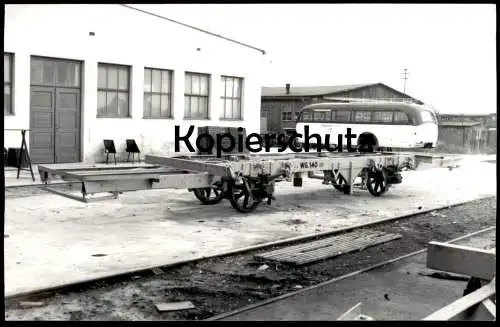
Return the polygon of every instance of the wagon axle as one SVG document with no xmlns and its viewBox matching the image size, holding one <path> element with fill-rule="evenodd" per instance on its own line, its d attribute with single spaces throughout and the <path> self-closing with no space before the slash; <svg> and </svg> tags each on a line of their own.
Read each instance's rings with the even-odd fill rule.
<svg viewBox="0 0 500 327">
<path fill-rule="evenodd" d="M 216 183 L 211 188 L 202 188 L 190 189 L 199 201 L 206 205 L 214 205 L 225 199 L 229 200 L 231 204 L 236 210 L 244 213 L 252 211 L 261 203 L 264 201 L 269 205 L 275 200 L 274 193 L 274 184 L 276 179 L 282 176 L 282 174 L 272 176 L 262 175 L 256 178 L 244 177 L 239 177 L 235 179 L 226 177 L 222 178 L 220 182 Z"/>
</svg>

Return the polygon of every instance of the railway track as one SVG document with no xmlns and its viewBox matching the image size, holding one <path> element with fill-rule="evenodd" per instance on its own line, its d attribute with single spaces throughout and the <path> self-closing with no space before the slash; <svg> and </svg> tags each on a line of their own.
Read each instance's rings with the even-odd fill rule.
<svg viewBox="0 0 500 327">
<path fill-rule="evenodd" d="M 280 296 L 336 278 L 425 248 L 430 240 L 444 241 L 488 227 L 494 226 L 496 222 L 496 196 L 425 211 L 414 214 L 353 226 L 348 228 L 253 246 L 206 258 L 181 262 L 174 265 L 155 267 L 99 279 L 64 285 L 54 288 L 10 296 L 5 299 L 6 319 L 36 319 L 91 320 L 95 319 L 116 320 L 203 320 L 258 302 Z M 379 231 L 402 234 L 402 239 L 304 266 L 294 267 L 278 263 L 256 261 L 255 255 L 266 251 L 279 249 L 291 244 L 298 244 L 368 228 Z M 195 309 L 159 314 L 154 303 L 190 300 L 195 304 Z M 22 308 L 20 301 L 41 301 L 43 306 L 35 308 Z M 269 268 L 258 270 L 265 265 Z"/>
<path fill-rule="evenodd" d="M 312 286 L 293 292 L 288 293 L 272 298 L 225 313 L 205 319 L 207 321 L 223 320 L 241 313 L 255 309 L 296 295 L 302 293 L 312 290 L 350 278 L 363 273 L 368 272 L 411 257 L 416 256 L 427 251 L 427 249 L 423 249 L 392 259 L 387 260 L 362 269 L 357 271 L 346 274 Z M 456 243 L 480 235 L 481 235 L 496 231 L 496 226 L 493 226 L 455 238 L 443 243 Z"/>
</svg>

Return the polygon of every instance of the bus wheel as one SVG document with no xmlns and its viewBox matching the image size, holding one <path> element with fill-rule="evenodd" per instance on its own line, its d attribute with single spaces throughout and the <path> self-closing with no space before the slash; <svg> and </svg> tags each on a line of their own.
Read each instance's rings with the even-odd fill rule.
<svg viewBox="0 0 500 327">
<path fill-rule="evenodd" d="M 388 189 L 387 182 L 382 171 L 377 171 L 375 172 L 369 172 L 367 177 L 366 180 L 366 186 L 370 194 L 374 196 L 379 196 L 385 193 Z"/>
<path fill-rule="evenodd" d="M 358 151 L 364 153 L 370 153 L 376 151 L 377 145 L 377 141 L 376 136 L 370 133 L 362 133 L 358 138 Z"/>
</svg>

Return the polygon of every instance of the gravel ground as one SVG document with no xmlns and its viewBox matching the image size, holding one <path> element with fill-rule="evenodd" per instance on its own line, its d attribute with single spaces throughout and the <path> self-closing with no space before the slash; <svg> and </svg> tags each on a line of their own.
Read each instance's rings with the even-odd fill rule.
<svg viewBox="0 0 500 327">
<path fill-rule="evenodd" d="M 303 267 L 295 267 L 272 264 L 264 271 L 257 270 L 264 263 L 256 261 L 253 257 L 257 252 L 207 260 L 174 268 L 167 271 L 157 271 L 149 276 L 137 276 L 110 285 L 96 284 L 90 289 L 54 295 L 42 300 L 39 307 L 21 307 L 21 302 L 5 303 L 5 320 L 200 320 L 269 298 L 274 297 L 325 281 L 423 248 L 430 240 L 444 241 L 491 226 L 496 225 L 496 197 L 471 202 L 465 205 L 446 209 L 395 222 L 378 225 L 373 229 L 402 234 L 402 238 L 398 240 Z M 168 301 L 190 301 L 195 305 L 194 309 L 159 314 L 154 304 Z M 258 252 L 267 252 L 270 248 Z"/>
</svg>

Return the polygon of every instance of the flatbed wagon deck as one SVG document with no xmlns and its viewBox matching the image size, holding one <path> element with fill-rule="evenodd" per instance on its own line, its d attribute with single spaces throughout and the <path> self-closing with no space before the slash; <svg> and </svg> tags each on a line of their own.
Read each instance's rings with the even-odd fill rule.
<svg viewBox="0 0 500 327">
<path fill-rule="evenodd" d="M 86 202 L 92 200 L 89 195 L 104 193 L 112 193 L 111 197 L 116 198 L 121 192 L 155 189 L 188 189 L 205 205 L 217 204 L 223 199 L 228 199 L 236 210 L 243 212 L 251 212 L 262 202 L 272 203 L 275 183 L 281 181 L 293 181 L 294 187 L 301 187 L 303 174 L 307 174 L 308 178 L 322 179 L 324 184 L 332 184 L 334 188 L 347 194 L 351 194 L 353 186 L 366 189 L 374 196 L 379 196 L 385 193 L 392 184 L 398 184 L 402 182 L 400 171 L 407 169 L 416 169 L 422 162 L 434 167 L 450 167 L 457 159 L 421 153 L 349 153 L 315 152 L 308 153 L 226 154 L 219 158 L 212 155 L 199 155 L 159 156 L 146 155 L 145 164 L 117 166 L 110 164 L 54 164 L 37 166 L 46 190 L 63 196 Z M 51 188 L 49 182 L 56 177 L 80 186 L 81 197 Z M 110 196 L 96 198 L 101 200 Z M 323 175 L 315 174 L 322 171 Z"/>
</svg>

